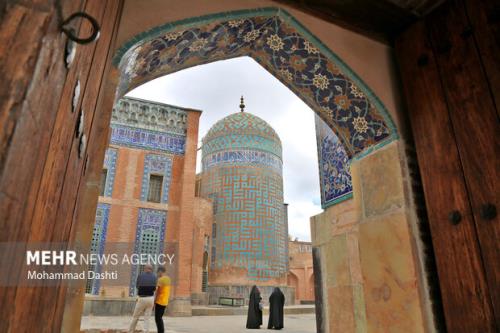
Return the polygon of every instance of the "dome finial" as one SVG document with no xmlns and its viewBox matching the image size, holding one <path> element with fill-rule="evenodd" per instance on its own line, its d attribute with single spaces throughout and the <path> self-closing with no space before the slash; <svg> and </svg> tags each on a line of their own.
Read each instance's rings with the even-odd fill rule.
<svg viewBox="0 0 500 333">
<path fill-rule="evenodd" d="M 240 106 L 241 112 L 244 112 L 245 104 L 244 105 L 244 100 L 243 96 L 241 96 L 240 103 L 239 108 Z"/>
</svg>

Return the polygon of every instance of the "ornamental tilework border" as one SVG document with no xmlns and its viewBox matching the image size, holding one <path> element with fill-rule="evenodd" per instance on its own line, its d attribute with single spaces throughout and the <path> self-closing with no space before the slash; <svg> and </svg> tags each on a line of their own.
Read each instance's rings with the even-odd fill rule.
<svg viewBox="0 0 500 333">
<path fill-rule="evenodd" d="M 151 154 L 146 154 L 144 161 L 144 169 L 142 181 L 141 194 L 141 201 L 147 201 L 147 197 L 149 190 L 149 182 L 151 174 L 156 174 L 163 175 L 162 195 L 161 199 L 161 203 L 168 203 L 170 183 L 171 183 L 172 162 L 172 158 L 170 156 Z"/>
<path fill-rule="evenodd" d="M 100 255 L 104 254 L 104 249 L 106 240 L 107 230 L 109 219 L 109 214 L 111 205 L 103 203 L 98 203 L 96 211 L 96 216 L 94 225 L 93 229 L 93 237 L 91 245 L 91 253 L 96 253 Z M 92 294 L 98 295 L 100 287 L 100 279 L 95 279 L 92 283 Z M 98 263 L 93 269 L 96 273 L 100 273 L 102 267 Z"/>
<path fill-rule="evenodd" d="M 117 149 L 111 148 L 107 148 L 103 165 L 107 170 L 106 184 L 105 185 L 104 196 L 109 197 L 113 196 L 112 195 L 114 185 L 114 181 L 116 169 L 117 153 Z"/>
<path fill-rule="evenodd" d="M 180 135 L 171 133 L 159 132 L 150 130 L 131 127 L 113 124 L 111 124 L 111 136 L 110 143 L 123 146 L 141 149 L 160 151 L 179 155 L 183 155 L 185 152 L 185 142 L 186 140 L 185 135 Z"/>
<path fill-rule="evenodd" d="M 232 133 L 227 135 L 210 138 L 209 140 L 203 139 L 203 152 L 207 154 L 229 149 L 236 149 L 251 148 L 257 150 L 267 151 L 275 155 L 281 159 L 282 157 L 282 147 L 280 142 L 254 134 L 241 134 Z"/>
<path fill-rule="evenodd" d="M 167 211 L 139 208 L 138 219 L 134 247 L 134 254 L 140 254 L 141 242 L 142 235 L 146 231 L 152 231 L 158 235 L 159 247 L 158 254 L 163 253 L 167 216 Z M 133 265 L 132 268 L 129 290 L 129 295 L 133 297 L 136 293 L 135 283 L 139 272 L 139 265 Z"/>
<path fill-rule="evenodd" d="M 132 88 L 160 76 L 197 65 L 242 56 L 250 56 L 304 100 L 334 131 L 344 145 L 349 157 L 361 155 L 376 145 L 385 144 L 397 138 L 395 126 L 383 105 L 368 87 L 352 71 L 346 64 L 286 11 L 275 8 L 255 9 L 216 14 L 184 20 L 167 24 L 138 35 L 121 47 L 114 60 L 114 64 L 119 66 L 121 73 L 118 95 L 121 95 Z"/>
<path fill-rule="evenodd" d="M 315 116 L 315 122 L 318 153 L 318 160 L 320 181 L 321 199 L 322 207 L 324 208 L 348 198 L 352 197 L 352 181 L 350 171 L 350 163 L 349 158 L 342 144 L 332 130 L 317 116 Z"/>
<path fill-rule="evenodd" d="M 273 154 L 261 151 L 250 150 L 246 149 L 247 150 L 222 151 L 202 156 L 202 170 L 207 170 L 214 167 L 226 165 L 227 166 L 256 166 L 268 168 L 282 175 L 282 161 Z"/>
</svg>

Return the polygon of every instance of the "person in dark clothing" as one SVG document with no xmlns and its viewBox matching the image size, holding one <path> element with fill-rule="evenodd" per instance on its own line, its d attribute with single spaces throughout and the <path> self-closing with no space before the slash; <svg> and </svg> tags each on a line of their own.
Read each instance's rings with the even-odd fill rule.
<svg viewBox="0 0 500 333">
<path fill-rule="evenodd" d="M 144 316 L 144 327 L 146 332 L 149 332 L 149 318 L 154 305 L 154 294 L 156 289 L 157 279 L 153 272 L 153 267 L 150 265 L 144 265 L 144 272 L 139 274 L 136 283 L 138 299 L 134 309 L 133 318 L 129 328 L 129 332 L 131 333 L 135 332 L 135 329 L 140 316 Z"/>
<path fill-rule="evenodd" d="M 261 300 L 262 300 L 259 289 L 254 285 L 251 290 L 249 298 L 248 313 L 247 318 L 246 329 L 259 329 L 262 324 L 262 309 Z"/>
<path fill-rule="evenodd" d="M 284 326 L 284 313 L 283 308 L 284 310 L 285 296 L 278 287 L 276 287 L 269 298 L 269 302 L 270 306 L 269 310 L 270 312 L 269 314 L 268 329 L 282 329 Z"/>
</svg>

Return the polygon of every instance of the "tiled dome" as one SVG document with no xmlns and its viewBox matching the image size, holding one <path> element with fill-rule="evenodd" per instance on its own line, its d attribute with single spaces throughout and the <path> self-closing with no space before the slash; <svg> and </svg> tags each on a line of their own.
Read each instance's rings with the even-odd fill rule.
<svg viewBox="0 0 500 333">
<path fill-rule="evenodd" d="M 247 112 L 239 112 L 230 115 L 218 121 L 212 126 L 203 139 L 203 143 L 220 136 L 227 136 L 233 134 L 243 135 L 248 134 L 256 135 L 271 139 L 281 144 L 279 137 L 275 131 L 267 122 L 260 118 Z"/>
</svg>

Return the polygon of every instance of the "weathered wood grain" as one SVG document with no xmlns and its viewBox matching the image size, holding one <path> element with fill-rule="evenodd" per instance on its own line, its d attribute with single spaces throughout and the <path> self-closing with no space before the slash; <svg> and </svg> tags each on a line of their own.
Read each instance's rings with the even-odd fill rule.
<svg viewBox="0 0 500 333">
<path fill-rule="evenodd" d="M 436 259 L 447 328 L 449 332 L 496 332 L 492 310 L 488 298 L 488 288 L 486 282 L 473 218 L 453 128 L 450 120 L 440 75 L 432 47 L 427 36 L 427 31 L 423 22 L 419 22 L 400 36 L 396 43 L 396 51 L 402 77 L 424 190 Z M 461 222 L 454 226 L 448 219 L 449 213 L 455 210 L 459 211 L 462 216 Z"/>
<path fill-rule="evenodd" d="M 470 22 L 470 30 L 466 30 L 466 34 L 471 34 L 476 43 L 487 78 L 490 86 L 490 90 L 494 98 L 497 115 L 498 116 L 500 112 L 500 2 L 496 0 L 465 0 L 465 9 Z"/>
<path fill-rule="evenodd" d="M 78 139 L 74 136 L 78 113 L 71 112 L 73 90 L 78 78 L 82 83 L 82 107 L 88 108 L 86 123 L 86 135 L 90 135 L 99 93 L 102 87 L 105 66 L 110 64 L 112 39 L 117 30 L 117 23 L 122 4 L 122 0 L 89 0 L 86 6 L 82 8 L 82 1 L 27 2 L 15 1 L 1 7 L 3 20 L 0 32 L 0 73 L 2 77 L 0 95 L 0 112 L 0 241 L 69 241 L 79 184 L 82 180 L 86 159 L 78 157 Z M 0 301 L 11 306 L 0 308 L 0 332 L 60 332 L 66 287 L 54 287 L 20 287 L 0 288 Z M 77 55 L 69 71 L 65 69 L 64 58 L 65 36 L 58 30 L 61 20 L 56 7 L 61 4 L 64 17 L 83 9 L 102 23 L 100 42 L 77 47 Z M 20 263 L 24 262 L 23 258 L 8 257 L 10 253 L 1 253 L 2 259 L 8 258 L 12 267 L 6 272 L 16 278 L 23 273 Z M 90 25 L 83 23 L 78 34 L 85 35 L 90 32 Z M 106 140 L 98 140 L 104 155 Z M 111 105 L 106 114 L 111 115 Z"/>
<path fill-rule="evenodd" d="M 500 323 L 500 221 L 498 216 L 492 220 L 486 220 L 481 217 L 481 206 L 490 203 L 498 207 L 498 188 L 497 163 L 499 142 L 497 138 L 500 131 L 497 115 L 488 83 L 487 71 L 483 71 L 481 58 L 473 38 L 477 33 L 469 33 L 470 25 L 462 1 L 451 1 L 426 19 L 429 29 L 432 46 L 436 51 L 436 59 L 439 69 L 451 121 L 456 140 L 477 232 L 484 267 L 488 284 L 489 293 L 498 322 Z M 480 3 L 476 1 L 475 5 L 471 4 L 470 9 L 479 7 Z M 450 46 L 449 50 L 441 49 L 442 44 Z M 497 67 L 496 72 L 500 71 Z"/>
<path fill-rule="evenodd" d="M 32 194 L 39 185 L 46 147 L 55 118 L 55 114 L 67 73 L 64 63 L 64 48 L 65 38 L 59 31 L 59 21 L 54 4 L 40 4 L 17 1 L 11 1 L 5 8 L 5 13 L 1 31 L 2 37 L 0 57 L 1 89 L 0 107 L 1 129 L 0 134 L 2 143 L 0 150 L 1 165 L 0 170 L 0 241 L 21 242 L 26 241 L 30 232 L 30 226 L 21 222 L 26 212 L 32 208 L 34 200 Z M 10 332 L 9 324 L 18 319 L 15 306 L 1 306 L 0 311 L 0 332 Z M 10 263 L 4 273 L 17 280 L 23 260 L 8 252 L 0 254 Z M 0 288 L 0 304 L 12 304 L 17 291 L 17 287 Z M 61 1 L 62 12 L 68 14 L 79 8 L 80 1 Z"/>
</svg>

